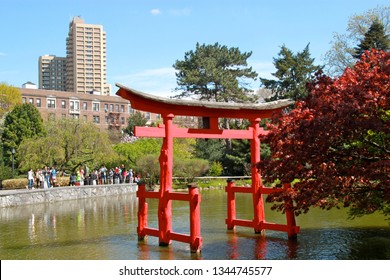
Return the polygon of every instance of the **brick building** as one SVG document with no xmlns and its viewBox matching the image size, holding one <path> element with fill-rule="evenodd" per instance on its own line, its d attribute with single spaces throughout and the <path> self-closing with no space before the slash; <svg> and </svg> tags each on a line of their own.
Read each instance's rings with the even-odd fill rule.
<svg viewBox="0 0 390 280">
<path fill-rule="evenodd" d="M 96 94 L 75 93 L 71 92 L 48 90 L 25 88 L 20 88 L 23 103 L 31 103 L 40 111 L 41 115 L 44 120 L 67 118 L 72 118 L 94 123 L 102 130 L 117 130 L 119 131 L 127 126 L 127 118 L 131 116 L 134 112 L 129 101 L 125 100 L 118 96 L 111 96 Z M 152 113 L 142 112 L 144 116 L 150 124 L 159 121 L 160 116 Z"/>
</svg>

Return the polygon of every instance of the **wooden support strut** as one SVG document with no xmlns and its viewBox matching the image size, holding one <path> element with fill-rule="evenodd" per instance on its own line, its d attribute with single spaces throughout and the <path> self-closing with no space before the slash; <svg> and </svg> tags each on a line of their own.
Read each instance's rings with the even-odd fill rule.
<svg viewBox="0 0 390 280">
<path fill-rule="evenodd" d="M 264 220 L 258 225 L 256 223 L 256 219 L 250 220 L 236 219 L 236 212 L 235 193 L 244 193 L 253 194 L 252 187 L 240 186 L 236 186 L 233 180 L 228 180 L 227 185 L 225 190 L 227 193 L 227 213 L 226 224 L 228 230 L 233 230 L 236 226 L 249 227 L 254 228 L 256 233 L 256 226 L 260 226 L 259 227 L 261 233 L 265 230 L 270 230 L 287 232 L 289 239 L 296 239 L 298 234 L 300 230 L 300 227 L 296 225 L 294 212 L 291 210 L 290 206 L 291 202 L 286 201 L 286 216 L 287 224 L 279 224 L 267 222 Z M 267 190 L 268 194 L 275 192 L 283 191 L 280 189 L 266 188 L 262 188 L 262 190 Z M 290 187 L 290 184 L 286 184 L 285 187 L 286 188 Z"/>
<path fill-rule="evenodd" d="M 185 201 L 189 201 L 190 211 L 190 235 L 173 232 L 174 231 L 170 230 L 165 232 L 165 228 L 154 229 L 148 227 L 148 205 L 146 202 L 146 198 L 150 198 L 159 199 L 160 197 L 159 192 L 150 191 L 146 191 L 145 183 L 140 183 L 138 187 L 137 196 L 139 200 L 138 211 L 138 227 L 137 225 L 138 240 L 144 240 L 147 235 L 159 237 L 165 236 L 169 242 L 173 240 L 181 242 L 189 243 L 191 253 L 197 253 L 201 252 L 202 242 L 200 220 L 200 206 L 201 198 L 197 186 L 193 184 L 189 185 L 188 193 L 184 193 L 166 192 L 166 199 L 169 201 L 176 200 Z M 165 246 L 168 244 L 164 243 L 159 246 Z"/>
<path fill-rule="evenodd" d="M 138 240 L 144 240 L 145 236 L 146 236 L 145 229 L 148 225 L 148 205 L 146 202 L 146 190 L 145 183 L 140 183 L 138 186 L 137 194 L 138 200 L 138 224 L 137 228 Z"/>
</svg>

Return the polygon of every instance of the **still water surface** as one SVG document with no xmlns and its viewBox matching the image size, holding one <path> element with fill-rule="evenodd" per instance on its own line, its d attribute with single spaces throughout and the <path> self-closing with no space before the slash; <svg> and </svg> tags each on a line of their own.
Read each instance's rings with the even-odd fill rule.
<svg viewBox="0 0 390 280">
<path fill-rule="evenodd" d="M 75 260 L 141 260 L 146 259 L 157 260 L 174 259 L 178 260 L 195 259 L 217 260 L 232 259 L 267 259 L 271 260 L 286 259 L 315 260 L 390 259 L 390 229 L 388 221 L 381 215 L 372 215 L 348 221 L 346 210 L 325 211 L 313 209 L 307 214 L 297 217 L 297 224 L 302 228 L 297 241 L 289 241 L 285 232 L 266 231 L 265 236 L 254 234 L 253 229 L 238 226 L 235 231 L 228 231 L 225 224 L 226 212 L 226 193 L 222 190 L 202 191 L 201 214 L 201 221 L 203 244 L 201 254 L 191 254 L 188 244 L 174 241 L 170 247 L 158 247 L 158 238 L 151 236 L 144 242 L 138 242 L 136 233 L 138 204 L 135 194 L 51 203 L 0 209 L 0 259 Z M 173 231 L 181 233 L 189 233 L 189 208 L 187 202 L 173 202 Z M 252 219 L 251 198 L 248 194 L 237 194 L 237 218 Z M 149 200 L 149 227 L 157 228 L 157 200 Z M 266 219 L 271 222 L 285 223 L 284 215 L 266 209 Z"/>
</svg>

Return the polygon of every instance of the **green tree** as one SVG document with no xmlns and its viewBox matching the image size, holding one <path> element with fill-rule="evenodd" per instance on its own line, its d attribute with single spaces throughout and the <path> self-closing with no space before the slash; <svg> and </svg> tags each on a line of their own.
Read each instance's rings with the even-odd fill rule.
<svg viewBox="0 0 390 280">
<path fill-rule="evenodd" d="M 196 139 L 195 152 L 194 150 L 195 157 L 205 159 L 209 161 L 209 163 L 216 162 L 222 162 L 223 154 L 224 156 L 225 147 L 223 141 L 219 139 Z"/>
<path fill-rule="evenodd" d="M 123 157 L 126 162 L 126 166 L 130 168 L 137 165 L 139 159 L 146 155 L 154 155 L 157 159 L 161 150 L 162 140 L 157 138 L 141 138 L 131 143 L 121 143 L 114 146 L 114 150 Z"/>
<path fill-rule="evenodd" d="M 194 158 L 195 150 L 196 140 L 191 138 L 175 138 L 174 141 L 174 145 L 173 149 L 174 159 L 182 160 Z"/>
<path fill-rule="evenodd" d="M 135 168 L 137 174 L 141 174 L 141 177 L 145 178 L 150 181 L 148 181 L 149 186 L 151 186 L 158 183 L 160 172 L 160 168 L 158 156 L 157 156 L 153 154 L 148 154 L 143 156 L 137 160 L 137 164 Z"/>
<path fill-rule="evenodd" d="M 222 164 L 222 170 L 220 174 L 229 175 L 246 175 L 250 173 L 250 164 L 251 160 L 250 143 L 248 140 L 233 139 L 230 146 L 225 144 L 224 139 L 197 139 L 194 153 L 195 157 L 206 159 L 209 163 L 211 172 L 215 174 L 213 169 L 219 167 L 214 164 Z M 245 120 L 231 120 L 229 122 L 229 127 L 236 129 L 241 129 L 243 130 L 248 129 L 249 121 Z M 268 145 L 262 142 L 261 145 L 261 159 L 270 157 L 270 150 Z"/>
<path fill-rule="evenodd" d="M 302 51 L 295 54 L 285 46 L 282 46 L 277 58 L 274 58 L 274 64 L 277 71 L 271 74 L 278 79 L 275 80 L 260 78 L 262 85 L 273 92 L 269 100 L 273 100 L 289 98 L 295 100 L 301 99 L 306 96 L 307 96 L 306 83 L 310 82 L 313 78 L 315 73 L 323 67 L 314 65 L 314 59 L 310 57 L 309 44 Z"/>
<path fill-rule="evenodd" d="M 221 176 L 223 172 L 223 166 L 221 162 L 213 162 L 210 167 L 208 174 L 211 176 Z"/>
<path fill-rule="evenodd" d="M 371 50 L 373 48 L 379 50 L 388 51 L 390 48 L 390 39 L 386 36 L 383 24 L 378 20 L 375 20 L 372 24 L 369 29 L 365 34 L 364 38 L 363 39 L 360 43 L 355 49 L 355 53 L 354 57 L 358 59 L 359 59 L 362 54 L 367 50 Z"/>
<path fill-rule="evenodd" d="M 22 99 L 20 91 L 17 88 L 10 86 L 5 83 L 0 83 L 0 120 L 2 119 L 7 112 L 11 111 L 14 106 L 18 104 L 21 104 Z"/>
<path fill-rule="evenodd" d="M 386 36 L 389 36 L 390 32 L 390 6 L 378 6 L 377 8 L 371 9 L 362 14 L 350 16 L 347 25 L 346 34 L 334 32 L 332 41 L 330 43 L 331 47 L 324 55 L 323 59 L 325 67 L 324 70 L 329 76 L 338 76 L 342 74 L 347 67 L 352 68 L 356 62 L 356 58 L 354 58 L 355 52 L 354 46 L 357 46 L 363 39 L 366 33 L 374 21 L 378 20 L 383 24 Z"/>
<path fill-rule="evenodd" d="M 12 111 L 7 114 L 4 121 L 4 130 L 1 138 L 3 145 L 4 162 L 8 166 L 11 162 L 11 152 L 13 147 L 17 152 L 15 162 L 16 163 L 22 158 L 17 155 L 24 155 L 23 153 L 19 153 L 18 148 L 22 141 L 26 139 L 32 138 L 37 136 L 41 136 L 45 135 L 45 130 L 44 126 L 43 121 L 39 112 L 32 104 L 21 104 L 14 107 Z"/>
<path fill-rule="evenodd" d="M 247 93 L 250 92 L 249 86 L 249 82 L 257 77 L 257 73 L 251 69 L 253 67 L 248 67 L 247 60 L 252 54 L 252 52 L 246 52 L 242 53 L 238 48 L 229 48 L 218 44 L 210 45 L 196 43 L 196 51 L 190 51 L 185 53 L 184 60 L 177 60 L 173 66 L 177 71 L 176 75 L 178 87 L 176 90 L 183 92 L 175 97 L 181 98 L 192 96 L 198 97 L 201 100 L 224 102 L 234 101 L 237 102 L 244 102 L 252 100 Z"/>
<path fill-rule="evenodd" d="M 47 135 L 23 140 L 19 148 L 18 154 L 24 156 L 20 158 L 20 170 L 24 172 L 31 168 L 41 168 L 43 165 L 56 166 L 57 169 L 61 169 L 70 172 L 81 166 L 87 165 L 91 167 L 98 167 L 102 164 L 107 164 L 107 162 L 117 158 L 116 154 L 113 150 L 107 132 L 100 132 L 96 125 L 89 123 L 85 123 L 70 119 L 51 121 L 46 124 L 47 128 Z"/>
<path fill-rule="evenodd" d="M 146 155 L 152 155 L 158 158 L 160 154 L 162 143 L 162 139 L 158 138 L 140 138 L 133 142 L 129 143 L 121 143 L 114 146 L 114 150 L 119 154 L 124 157 L 124 159 L 129 166 L 138 166 L 138 160 Z M 195 139 L 175 138 L 174 141 L 174 159 L 180 160 L 189 159 L 193 157 L 195 146 Z"/>
<path fill-rule="evenodd" d="M 5 114 L 12 110 L 15 105 L 20 104 L 22 100 L 20 91 L 16 88 L 8 85 L 9 84 L 4 83 L 0 83 L 0 138 L 3 132 L 3 127 Z M 4 166 L 3 149 L 3 143 L 4 142 L 0 141 L 0 168 L 5 168 Z M 5 175 L 1 177 L 6 177 Z M 5 173 L 3 172 L 3 174 L 7 174 Z"/>
<path fill-rule="evenodd" d="M 235 176 L 250 175 L 251 173 L 251 158 L 250 141 L 246 139 L 234 139 L 231 141 L 232 145 L 226 148 L 223 152 L 223 156 L 221 160 L 225 169 L 224 171 L 224 175 L 237 175 Z M 236 129 L 247 130 L 251 123 L 247 120 L 230 120 L 230 127 Z M 270 153 L 269 146 L 261 141 L 260 148 L 261 158 L 264 159 L 268 157 Z"/>
<path fill-rule="evenodd" d="M 147 119 L 143 116 L 141 112 L 137 111 L 135 113 L 130 116 L 127 120 L 127 126 L 124 130 L 124 132 L 130 135 L 134 135 L 134 127 L 137 126 L 146 126 L 147 122 Z"/>
<path fill-rule="evenodd" d="M 250 144 L 249 140 L 244 139 L 242 140 L 232 140 L 231 149 L 227 149 L 222 160 L 223 160 L 223 165 L 225 169 L 225 175 L 232 175 L 239 176 L 246 175 L 250 174 L 251 169 L 250 168 L 251 157 L 250 148 Z"/>
<path fill-rule="evenodd" d="M 174 168 L 173 172 L 174 176 L 181 177 L 189 178 L 192 181 L 194 177 L 197 177 L 205 175 L 208 172 L 209 168 L 209 164 L 207 160 L 196 158 L 192 158 L 190 159 L 178 160 L 174 160 Z"/>
<path fill-rule="evenodd" d="M 141 174 L 144 176 L 148 173 L 151 184 L 155 184 L 158 179 L 160 170 L 159 159 L 162 143 L 162 139 L 156 138 L 140 138 L 133 142 L 129 143 L 122 143 L 114 146 L 115 151 L 122 156 L 127 166 L 136 170 L 136 172 Z M 175 176 L 199 176 L 199 174 L 203 174 L 205 169 L 208 169 L 208 164 L 204 164 L 204 161 L 194 158 L 195 139 L 175 138 L 173 148 L 174 168 L 173 172 Z"/>
</svg>

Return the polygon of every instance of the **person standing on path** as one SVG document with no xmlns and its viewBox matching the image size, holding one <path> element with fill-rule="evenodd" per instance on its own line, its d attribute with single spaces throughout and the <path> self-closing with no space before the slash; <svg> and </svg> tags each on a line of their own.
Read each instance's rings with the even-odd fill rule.
<svg viewBox="0 0 390 280">
<path fill-rule="evenodd" d="M 51 185 L 52 187 L 56 187 L 57 179 L 56 181 L 56 176 L 57 172 L 54 166 L 52 166 L 52 168 L 50 172 Z"/>
<path fill-rule="evenodd" d="M 45 181 L 47 188 L 48 188 L 52 187 L 50 185 L 50 170 L 46 165 L 44 168 L 44 175 Z"/>
<path fill-rule="evenodd" d="M 34 173 L 32 169 L 31 168 L 28 172 L 27 179 L 28 177 L 28 188 L 29 190 L 34 189 L 33 184 L 34 186 Z"/>
</svg>

